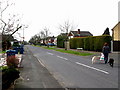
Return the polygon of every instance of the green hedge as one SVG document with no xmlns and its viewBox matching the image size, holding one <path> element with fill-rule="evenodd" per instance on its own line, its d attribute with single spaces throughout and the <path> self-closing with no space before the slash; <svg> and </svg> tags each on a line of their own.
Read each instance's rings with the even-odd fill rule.
<svg viewBox="0 0 120 90">
<path fill-rule="evenodd" d="M 57 47 L 62 48 L 66 47 L 65 46 L 64 43 L 67 38 L 67 36 L 63 35 L 59 35 L 57 38 Z"/>
<path fill-rule="evenodd" d="M 101 36 L 96 36 L 88 37 L 84 37 L 74 38 L 70 39 L 70 47 L 71 49 L 82 48 L 85 50 L 98 51 L 102 51 L 102 48 L 105 42 L 107 42 L 111 48 L 111 40 L 112 40 L 111 36 L 107 35 L 103 35 Z"/>
<path fill-rule="evenodd" d="M 74 38 L 70 39 L 70 48 L 74 49 L 79 48 L 83 48 L 84 46 L 84 38 Z"/>
</svg>

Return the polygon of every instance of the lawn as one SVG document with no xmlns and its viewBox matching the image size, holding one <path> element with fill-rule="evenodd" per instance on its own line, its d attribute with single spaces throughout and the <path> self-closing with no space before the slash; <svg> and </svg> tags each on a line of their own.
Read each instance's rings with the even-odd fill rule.
<svg viewBox="0 0 120 90">
<path fill-rule="evenodd" d="M 58 51 L 60 52 L 72 54 L 82 56 L 87 56 L 95 54 L 94 53 L 90 53 L 77 51 L 71 50 L 60 49 L 59 47 L 59 49 L 54 46 L 52 47 L 42 46 L 38 46 L 36 47 L 41 47 L 45 49 Z"/>
<path fill-rule="evenodd" d="M 0 51 L 1 55 L 3 53 L 6 53 L 6 51 Z"/>
</svg>

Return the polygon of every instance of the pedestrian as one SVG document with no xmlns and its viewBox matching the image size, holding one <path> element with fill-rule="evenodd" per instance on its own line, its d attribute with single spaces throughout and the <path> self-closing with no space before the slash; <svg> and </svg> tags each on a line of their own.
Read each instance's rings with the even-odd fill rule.
<svg viewBox="0 0 120 90">
<path fill-rule="evenodd" d="M 102 53 L 104 54 L 104 58 L 105 64 L 108 62 L 108 58 L 110 51 L 110 47 L 109 49 L 108 43 L 105 43 L 102 49 Z"/>
</svg>

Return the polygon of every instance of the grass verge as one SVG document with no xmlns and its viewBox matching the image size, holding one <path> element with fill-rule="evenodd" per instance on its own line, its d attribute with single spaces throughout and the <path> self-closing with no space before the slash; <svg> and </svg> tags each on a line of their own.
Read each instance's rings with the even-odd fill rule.
<svg viewBox="0 0 120 90">
<path fill-rule="evenodd" d="M 6 51 L 0 51 L 1 55 L 3 53 L 6 53 Z"/>
<path fill-rule="evenodd" d="M 45 49 L 58 51 L 60 52 L 72 54 L 82 56 L 87 56 L 95 54 L 93 53 L 82 52 L 76 51 L 71 50 L 59 49 L 55 47 L 51 47 L 43 46 L 38 46 L 36 47 L 41 47 Z"/>
</svg>

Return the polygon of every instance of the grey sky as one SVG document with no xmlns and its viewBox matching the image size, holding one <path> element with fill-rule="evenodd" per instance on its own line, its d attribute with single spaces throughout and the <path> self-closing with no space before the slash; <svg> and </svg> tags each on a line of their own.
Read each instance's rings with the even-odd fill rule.
<svg viewBox="0 0 120 90">
<path fill-rule="evenodd" d="M 111 30 L 118 21 L 118 1 L 120 0 L 14 0 L 15 4 L 13 11 L 13 13 L 17 13 L 21 15 L 22 17 L 22 23 L 29 25 L 29 29 L 28 27 L 25 31 L 25 40 L 29 40 L 31 36 L 33 36 L 41 31 L 45 26 L 49 28 L 51 33 L 52 33 L 51 35 L 57 36 L 60 32 L 59 28 L 58 30 L 59 24 L 64 24 L 64 21 L 68 20 L 79 26 L 75 29 L 77 30 L 78 28 L 82 31 L 90 31 L 94 36 L 101 35 L 107 27 L 109 27 L 111 32 Z M 22 30 L 18 32 L 21 32 L 22 34 Z"/>
</svg>

